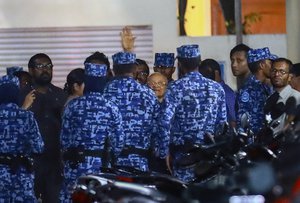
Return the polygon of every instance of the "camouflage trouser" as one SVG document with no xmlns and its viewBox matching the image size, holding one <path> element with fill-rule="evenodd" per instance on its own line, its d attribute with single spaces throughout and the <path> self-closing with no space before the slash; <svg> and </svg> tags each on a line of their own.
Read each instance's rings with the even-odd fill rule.
<svg viewBox="0 0 300 203">
<path fill-rule="evenodd" d="M 102 164 L 101 162 L 101 158 L 95 157 L 85 157 L 85 162 L 81 163 L 79 163 L 77 168 L 71 168 L 69 163 L 67 162 L 65 163 L 64 172 L 64 180 L 60 194 L 60 201 L 65 203 L 69 202 L 73 202 L 71 200 L 71 194 L 74 188 L 77 179 L 81 176 L 87 175 L 90 174 L 96 174 L 100 172 L 100 168 Z"/>
<path fill-rule="evenodd" d="M 14 174 L 10 173 L 10 168 L 8 167 L 1 167 L 0 170 L 0 203 L 15 202 L 23 202 L 27 203 L 31 202 L 35 203 L 38 200 L 35 198 L 33 186 L 33 179 L 34 177 L 32 173 L 28 173 L 24 168 L 21 168 L 18 172 Z"/>
</svg>

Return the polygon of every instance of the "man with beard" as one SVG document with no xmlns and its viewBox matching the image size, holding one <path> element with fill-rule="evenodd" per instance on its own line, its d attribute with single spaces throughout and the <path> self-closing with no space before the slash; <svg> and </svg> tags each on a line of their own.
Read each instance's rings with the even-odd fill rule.
<svg viewBox="0 0 300 203">
<path fill-rule="evenodd" d="M 181 180 L 187 182 L 192 182 L 195 178 L 194 167 L 184 167 L 175 162 L 183 156 L 180 154 L 192 151 L 195 145 L 200 145 L 204 144 L 204 138 L 205 134 L 214 135 L 220 125 L 226 122 L 227 118 L 226 114 L 225 93 L 222 87 L 217 83 L 202 76 L 198 71 L 198 65 L 201 60 L 199 45 L 193 44 L 191 45 L 184 45 L 177 48 L 178 69 L 183 74 L 180 79 L 171 83 L 168 87 L 161 107 L 161 111 L 158 120 L 158 129 L 159 135 L 165 139 L 160 145 L 160 158 L 166 157 L 170 169 L 172 163 L 172 174 Z"/>
<path fill-rule="evenodd" d="M 31 57 L 28 64 L 29 73 L 32 75 L 32 85 L 26 86 L 21 93 L 21 99 L 22 103 L 28 93 L 34 94 L 34 98 L 33 103 L 29 106 L 28 110 L 32 111 L 36 120 L 37 120 L 42 137 L 45 144 L 45 148 L 44 152 L 40 157 L 36 158 L 34 167 L 35 173 L 35 192 L 37 197 L 42 199 L 43 202 L 49 202 L 53 203 L 58 202 L 59 193 L 62 180 L 62 163 L 60 153 L 60 143 L 59 138 L 61 127 L 61 113 L 67 97 L 66 93 L 61 89 L 51 84 L 53 64 L 49 56 L 43 53 L 39 53 Z"/>
</svg>

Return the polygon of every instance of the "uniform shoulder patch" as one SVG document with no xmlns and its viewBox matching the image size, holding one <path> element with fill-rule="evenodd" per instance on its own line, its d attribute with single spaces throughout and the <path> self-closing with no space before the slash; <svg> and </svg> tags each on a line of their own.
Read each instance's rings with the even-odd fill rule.
<svg viewBox="0 0 300 203">
<path fill-rule="evenodd" d="M 250 96 L 248 92 L 243 92 L 241 96 L 241 101 L 244 102 L 248 102 L 250 98 Z"/>
</svg>

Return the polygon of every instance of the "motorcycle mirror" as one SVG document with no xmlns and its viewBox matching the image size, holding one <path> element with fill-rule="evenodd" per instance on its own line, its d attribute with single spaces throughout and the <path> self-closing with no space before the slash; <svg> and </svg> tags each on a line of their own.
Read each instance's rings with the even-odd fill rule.
<svg viewBox="0 0 300 203">
<path fill-rule="evenodd" d="M 214 144 L 215 142 L 214 136 L 211 134 L 206 132 L 204 135 L 204 142 L 207 144 Z"/>
<path fill-rule="evenodd" d="M 249 114 L 248 113 L 244 113 L 243 115 L 242 113 L 241 120 L 241 127 L 245 130 L 247 130 L 249 126 Z"/>
</svg>

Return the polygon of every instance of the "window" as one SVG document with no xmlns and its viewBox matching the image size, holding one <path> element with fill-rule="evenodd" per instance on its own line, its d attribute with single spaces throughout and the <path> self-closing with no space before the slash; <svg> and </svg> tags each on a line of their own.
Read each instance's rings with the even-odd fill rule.
<svg viewBox="0 0 300 203">
<path fill-rule="evenodd" d="M 124 26 L 103 26 L 99 27 L 60 27 L 38 28 L 16 28 L 0 29 L 0 75 L 6 74 L 6 67 L 17 66 L 21 66 L 27 71 L 27 65 L 30 57 L 37 53 L 45 53 L 49 55 L 52 60 L 54 66 L 53 71 L 53 78 L 52 83 L 60 87 L 63 87 L 66 80 L 66 77 L 70 70 L 80 67 L 83 67 L 83 63 L 86 57 L 97 51 L 103 52 L 108 57 L 111 63 L 111 56 L 115 53 L 122 50 L 120 33 L 123 27 Z M 147 61 L 150 67 L 152 66 L 153 56 L 152 52 L 153 48 L 152 35 L 152 26 L 132 26 L 132 31 L 136 38 L 134 51 L 137 55 L 137 57 Z"/>
</svg>

